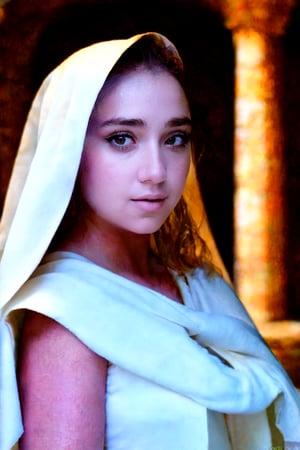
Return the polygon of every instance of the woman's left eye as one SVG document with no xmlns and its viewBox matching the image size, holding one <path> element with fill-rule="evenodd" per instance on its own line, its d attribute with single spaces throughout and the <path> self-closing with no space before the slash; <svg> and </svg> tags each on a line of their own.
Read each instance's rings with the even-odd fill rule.
<svg viewBox="0 0 300 450">
<path fill-rule="evenodd" d="M 190 135 L 187 133 L 182 133 L 177 133 L 170 136 L 166 139 L 166 145 L 169 145 L 175 147 L 185 147 L 190 141 Z"/>
</svg>

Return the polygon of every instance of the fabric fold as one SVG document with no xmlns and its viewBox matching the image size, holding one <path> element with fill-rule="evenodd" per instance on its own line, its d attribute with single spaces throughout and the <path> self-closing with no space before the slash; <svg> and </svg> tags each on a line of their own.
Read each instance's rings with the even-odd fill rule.
<svg viewBox="0 0 300 450">
<path fill-rule="evenodd" d="M 143 296 L 144 290 L 138 284 L 110 272 L 77 255 L 67 254 L 63 257 L 53 254 L 36 272 L 33 277 L 19 292 L 8 305 L 7 314 L 18 309 L 31 309 L 51 317 L 69 329 L 94 351 L 118 366 L 171 390 L 192 399 L 208 409 L 229 414 L 259 414 L 274 402 L 278 402 L 278 425 L 288 440 L 300 439 L 299 433 L 294 428 L 300 421 L 300 404 L 289 389 L 284 372 L 264 344 L 259 335 L 247 320 L 203 311 L 201 299 L 204 290 L 201 286 L 206 278 L 201 276 L 201 272 L 188 278 L 189 285 L 199 298 L 197 311 L 186 305 L 179 304 L 148 288 L 147 296 Z M 211 347 L 229 361 L 233 368 L 224 365 L 220 359 L 209 352 L 205 347 Z M 206 302 L 214 302 L 213 294 L 218 298 L 222 293 L 223 282 L 219 281 L 218 286 Z M 192 285 L 198 283 L 197 289 Z M 237 301 L 232 297 L 233 304 Z"/>
</svg>

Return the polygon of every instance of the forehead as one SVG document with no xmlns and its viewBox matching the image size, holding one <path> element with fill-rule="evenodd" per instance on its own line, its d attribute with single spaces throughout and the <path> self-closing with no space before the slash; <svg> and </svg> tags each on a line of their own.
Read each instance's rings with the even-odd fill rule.
<svg viewBox="0 0 300 450">
<path fill-rule="evenodd" d="M 189 114 L 189 107 L 187 98 L 182 87 L 175 77 L 165 70 L 159 69 L 152 70 L 143 68 L 113 77 L 106 82 L 99 94 L 94 109 L 94 113 L 100 114 L 108 109 L 112 113 L 117 110 L 121 110 L 125 108 L 132 111 L 141 109 L 142 107 L 149 106 L 149 108 L 154 108 L 169 107 L 174 109 L 174 113 L 181 111 L 185 111 L 185 114 Z"/>
</svg>

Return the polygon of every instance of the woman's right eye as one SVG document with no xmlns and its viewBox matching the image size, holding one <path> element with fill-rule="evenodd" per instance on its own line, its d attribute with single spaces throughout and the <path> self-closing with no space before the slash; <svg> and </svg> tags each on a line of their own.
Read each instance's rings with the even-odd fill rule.
<svg viewBox="0 0 300 450">
<path fill-rule="evenodd" d="M 121 149 L 125 149 L 131 145 L 133 141 L 133 139 L 131 135 L 127 133 L 116 133 L 112 135 L 110 135 L 106 140 L 114 146 Z"/>
</svg>

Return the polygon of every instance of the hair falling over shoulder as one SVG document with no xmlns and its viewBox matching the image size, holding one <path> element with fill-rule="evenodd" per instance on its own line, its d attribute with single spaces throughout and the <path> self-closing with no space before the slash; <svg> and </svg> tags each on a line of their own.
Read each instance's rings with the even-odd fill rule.
<svg viewBox="0 0 300 450">
<path fill-rule="evenodd" d="M 184 276 L 189 271 L 201 267 L 210 275 L 217 273 L 217 268 L 213 265 L 211 254 L 203 238 L 202 238 L 194 221 L 189 213 L 187 204 L 183 197 L 182 197 L 175 208 L 161 228 L 152 236 L 152 249 L 159 257 L 164 266 L 175 271 L 179 274 Z"/>
</svg>

